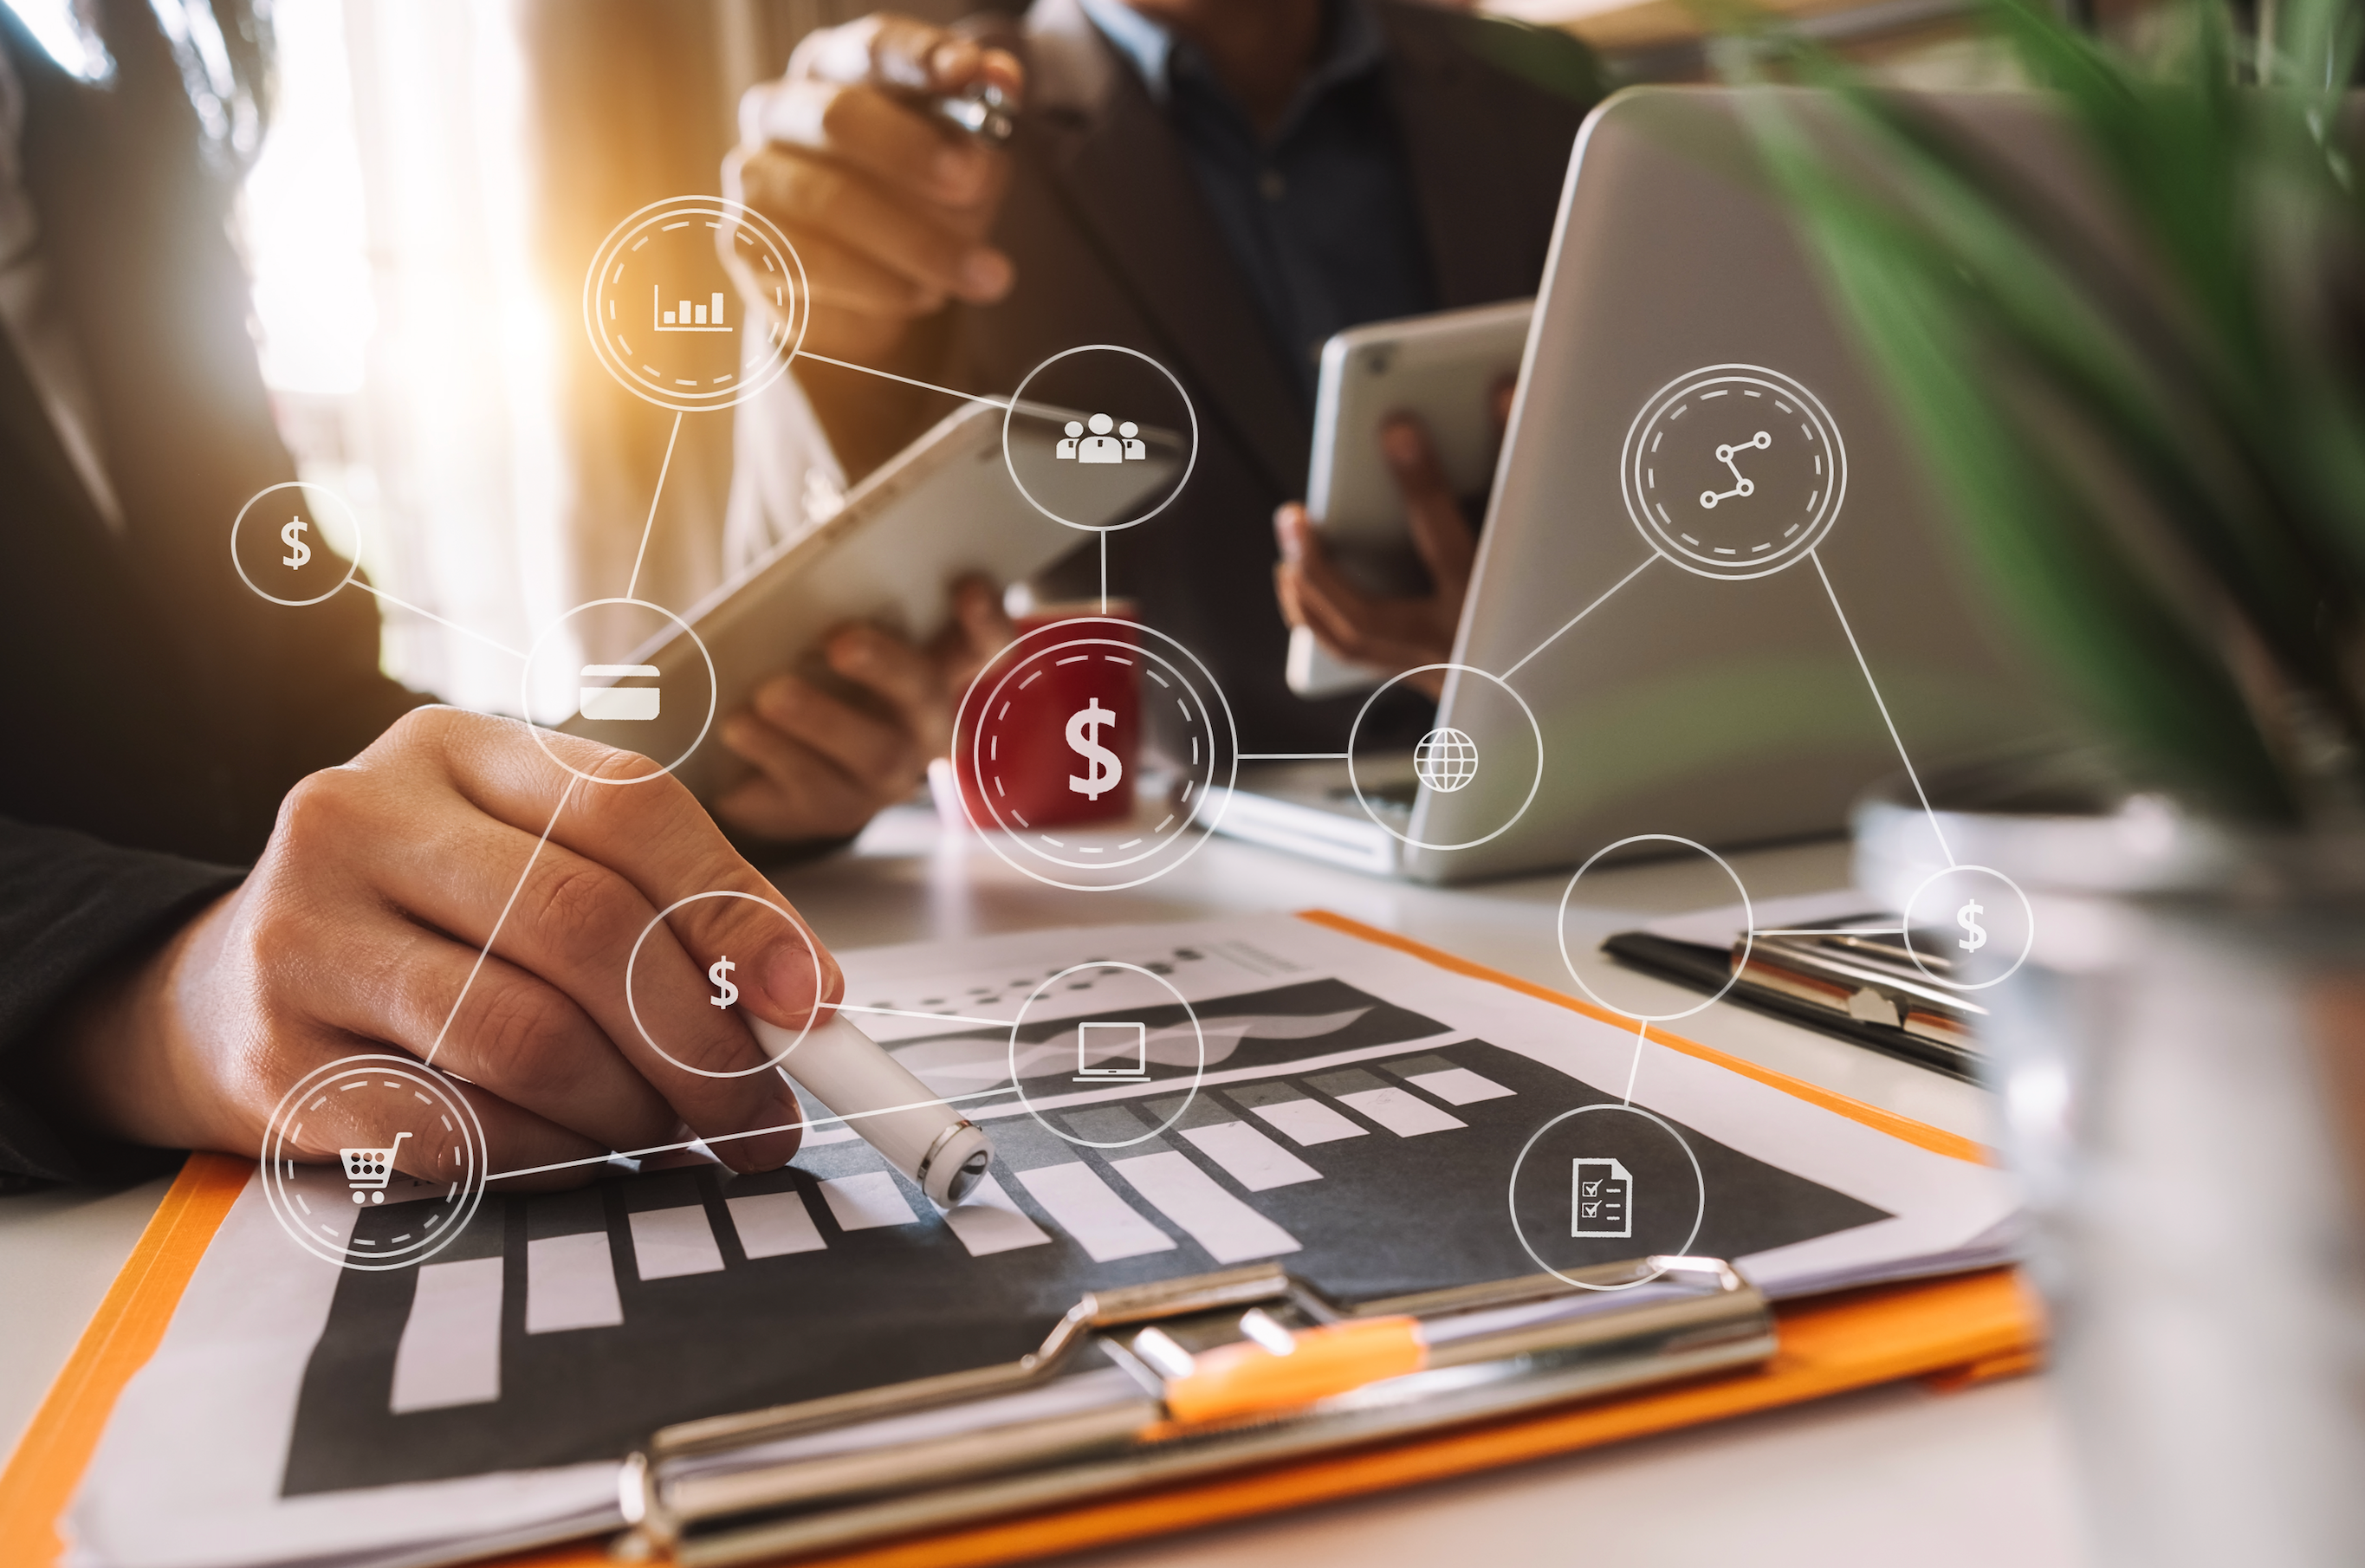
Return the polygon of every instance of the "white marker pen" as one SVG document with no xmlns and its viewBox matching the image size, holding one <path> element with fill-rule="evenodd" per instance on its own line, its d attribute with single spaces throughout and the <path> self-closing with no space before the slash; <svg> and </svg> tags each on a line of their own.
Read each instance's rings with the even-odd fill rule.
<svg viewBox="0 0 2365 1568">
<path fill-rule="evenodd" d="M 747 1020 L 768 1055 L 788 1050 L 780 1064 L 791 1078 L 922 1188 L 926 1196 L 941 1207 L 956 1206 L 986 1173 L 993 1150 L 986 1133 L 939 1100 L 913 1075 L 842 1014 L 834 1013 L 789 1049 L 795 1034 L 750 1016 Z"/>
</svg>

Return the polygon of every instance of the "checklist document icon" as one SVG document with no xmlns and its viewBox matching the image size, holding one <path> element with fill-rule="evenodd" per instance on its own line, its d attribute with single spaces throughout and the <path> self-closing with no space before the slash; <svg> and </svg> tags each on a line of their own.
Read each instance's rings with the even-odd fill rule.
<svg viewBox="0 0 2365 1568">
<path fill-rule="evenodd" d="M 1572 1238 L 1631 1238 L 1632 1176 L 1617 1159 L 1580 1158 L 1573 1160 Z"/>
</svg>

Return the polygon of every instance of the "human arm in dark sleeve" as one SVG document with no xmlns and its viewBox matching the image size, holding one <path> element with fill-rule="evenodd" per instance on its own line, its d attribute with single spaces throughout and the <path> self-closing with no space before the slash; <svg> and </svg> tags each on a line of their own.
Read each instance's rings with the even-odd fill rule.
<svg viewBox="0 0 2365 1568">
<path fill-rule="evenodd" d="M 241 878 L 237 869 L 163 854 L 117 847 L 83 834 L 0 819 L 0 949 L 10 956 L 0 974 L 0 1188 L 39 1182 L 85 1182 L 135 1179 L 169 1168 L 178 1155 L 87 1134 L 56 1112 L 50 1074 L 62 1016 L 87 989 L 151 948 Z"/>
</svg>

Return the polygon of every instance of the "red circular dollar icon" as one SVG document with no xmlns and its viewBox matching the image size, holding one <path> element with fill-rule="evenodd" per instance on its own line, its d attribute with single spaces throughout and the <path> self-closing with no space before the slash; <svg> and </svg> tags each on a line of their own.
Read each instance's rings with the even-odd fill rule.
<svg viewBox="0 0 2365 1568">
<path fill-rule="evenodd" d="M 982 670 L 964 699 L 957 728 L 955 766 L 970 820 L 1005 861 L 1055 885 L 1090 890 L 1136 885 L 1169 868 L 1195 847 L 1231 783 L 1236 753 L 1228 711 L 1200 661 L 1162 634 L 1121 619 L 1089 617 L 1054 622 L 1022 635 Z"/>
</svg>

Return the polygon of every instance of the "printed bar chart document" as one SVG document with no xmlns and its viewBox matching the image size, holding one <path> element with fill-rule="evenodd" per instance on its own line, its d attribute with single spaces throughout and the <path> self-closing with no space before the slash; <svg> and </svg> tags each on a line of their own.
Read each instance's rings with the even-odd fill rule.
<svg viewBox="0 0 2365 1568">
<path fill-rule="evenodd" d="M 527 1540 L 612 1522 L 618 1460 L 663 1424 L 1008 1361 L 1026 1352 L 1083 1293 L 1270 1260 L 1348 1302 L 1536 1273 L 1539 1249 L 1576 1225 L 1621 1226 L 1608 1256 L 1672 1223 L 1776 1296 L 2001 1261 L 2016 1202 L 2008 1179 L 1961 1140 L 1899 1122 L 1889 1130 L 1674 1044 L 1307 919 L 1279 915 L 1171 926 L 1054 931 L 840 955 L 866 1027 L 925 1083 L 992 1132 L 997 1164 L 965 1205 L 940 1212 L 847 1127 L 818 1115 L 792 1167 L 751 1177 L 713 1166 L 615 1172 L 574 1193 L 489 1193 L 465 1235 L 420 1269 L 342 1271 L 293 1247 L 252 1187 L 230 1207 L 153 1359 L 126 1387 L 69 1516 L 79 1563 L 91 1568 L 195 1568 L 225 1561 L 320 1566 L 428 1558 L 438 1541 Z M 1522 1170 L 1525 1243 L 1506 1209 L 1518 1151 L 1556 1117 L 1593 1140 L 1626 1086 L 1690 1153 L 1590 1147 Z M 1142 1045 L 1105 1058 L 1149 1076 L 1076 1084 L 1079 1022 L 1139 1022 Z M 353 1206 L 328 1169 L 320 1189 L 354 1225 L 398 1235 L 414 1200 Z M 1090 958 L 1133 966 L 1037 996 L 1045 980 Z"/>
</svg>

